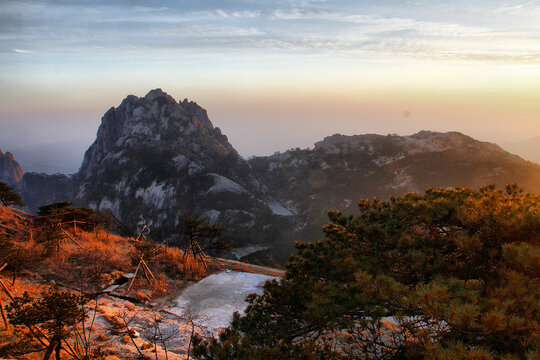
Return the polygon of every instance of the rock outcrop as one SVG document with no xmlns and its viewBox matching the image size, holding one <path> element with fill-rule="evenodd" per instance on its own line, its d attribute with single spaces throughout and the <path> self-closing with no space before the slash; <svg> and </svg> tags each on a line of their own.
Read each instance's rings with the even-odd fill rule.
<svg viewBox="0 0 540 360">
<path fill-rule="evenodd" d="M 0 181 L 4 182 L 11 186 L 15 185 L 21 181 L 23 176 L 23 171 L 21 167 L 17 161 L 16 162 L 13 155 L 11 152 L 7 152 L 4 154 L 0 149 Z"/>
<path fill-rule="evenodd" d="M 25 204 L 25 209 L 36 214 L 39 207 L 43 205 L 59 201 L 66 201 L 73 200 L 74 188 L 72 177 L 61 174 L 54 174 L 50 175 L 42 173 L 29 172 L 31 173 L 25 173 L 20 183 L 17 185 L 16 189 L 22 196 L 23 201 Z"/>
<path fill-rule="evenodd" d="M 331 209 L 340 209 L 347 213 L 354 213 L 359 199 L 376 197 L 384 199 L 410 192 L 422 192 L 428 187 L 469 187 L 476 188 L 488 184 L 494 184 L 502 187 L 507 184 L 516 182 L 526 190 L 540 193 L 540 166 L 522 159 L 503 150 L 494 144 L 479 141 L 457 132 L 443 133 L 423 131 L 410 136 L 382 135 L 360 135 L 348 136 L 336 134 L 316 143 L 314 149 L 294 150 L 266 157 L 255 157 L 249 161 L 274 199 L 288 208 L 294 210 L 301 225 L 297 229 L 300 238 L 315 239 L 321 236 L 320 226 L 327 221 L 326 212 Z"/>
<path fill-rule="evenodd" d="M 411 191 L 421 192 L 427 187 L 477 187 L 492 183 L 500 186 L 515 182 L 529 191 L 540 193 L 540 166 L 523 160 L 490 143 L 481 142 L 457 132 L 443 133 L 425 131 L 409 136 L 383 135 L 332 135 L 315 144 L 313 149 L 297 149 L 269 156 L 244 160 L 217 127 L 213 126 L 206 111 L 195 103 L 185 100 L 178 102 L 161 90 L 151 90 L 145 97 L 128 96 L 118 107 L 109 109 L 103 117 L 95 141 L 86 152 L 79 172 L 71 176 L 28 173 L 21 178 L 22 172 L 10 154 L 0 156 L 0 175 L 14 180 L 30 210 L 35 210 L 40 205 L 55 201 L 72 200 L 77 204 L 110 211 L 133 229 L 146 224 L 156 237 L 172 240 L 180 233 L 182 215 L 197 216 L 225 226 L 226 234 L 242 248 L 235 251 L 240 256 L 255 251 L 266 251 L 283 260 L 292 252 L 294 240 L 314 240 L 322 236 L 321 227 L 327 220 L 326 211 L 332 208 L 354 213 L 358 199 L 377 197 L 385 199 Z"/>
<path fill-rule="evenodd" d="M 266 201 L 266 190 L 247 161 L 241 158 L 220 129 L 213 126 L 205 110 L 192 101 L 176 102 L 172 97 L 158 89 L 149 92 L 145 97 L 128 96 L 117 108 L 111 108 L 103 117 L 95 141 L 86 152 L 80 170 L 74 177 L 75 188 L 74 201 L 101 210 L 109 210 L 127 224 L 133 227 L 145 224 L 151 229 L 169 234 L 178 233 L 183 215 L 205 217 L 224 226 L 237 243 L 256 243 L 264 233 L 263 228 L 270 226 L 273 215 Z"/>
</svg>

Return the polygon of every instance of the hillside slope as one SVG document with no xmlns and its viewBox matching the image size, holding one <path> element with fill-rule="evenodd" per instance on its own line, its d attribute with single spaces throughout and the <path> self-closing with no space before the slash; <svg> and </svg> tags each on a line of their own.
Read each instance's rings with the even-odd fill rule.
<svg viewBox="0 0 540 360">
<path fill-rule="evenodd" d="M 528 191 L 540 194 L 540 166 L 522 159 L 503 150 L 494 144 L 481 142 L 457 132 L 445 133 L 423 131 L 410 136 L 357 135 L 353 136 L 333 135 L 315 144 L 314 150 L 291 150 L 281 154 L 250 159 L 250 163 L 276 200 L 301 218 L 299 232 L 303 238 L 313 239 L 321 235 L 320 226 L 327 222 L 326 211 L 332 209 L 340 209 L 347 213 L 354 213 L 359 199 L 376 197 L 384 199 L 410 192 L 423 192 L 425 188 L 467 187 L 476 188 L 486 184 L 504 185 L 515 182 Z"/>
<path fill-rule="evenodd" d="M 56 289 L 62 293 L 85 294 L 87 303 L 82 309 L 86 312 L 85 329 L 81 330 L 82 322 L 69 328 L 64 355 L 69 351 L 77 355 L 69 358 L 104 359 L 96 355 L 103 355 L 110 360 L 138 358 L 141 353 L 150 358 L 185 359 L 191 342 L 190 337 L 194 333 L 207 338 L 215 333 L 218 326 L 227 326 L 232 315 L 231 306 L 242 312 L 247 304 L 242 299 L 250 292 L 261 292 L 260 282 L 266 279 L 283 276 L 283 271 L 211 257 L 206 257 L 206 266 L 181 252 L 178 248 L 151 244 L 157 251 L 145 258 L 148 270 L 141 270 L 139 244 L 135 239 L 114 235 L 107 230 L 108 225 L 104 223 L 82 229 L 69 223 L 59 224 L 52 216 L 51 221 L 0 205 L 0 282 L 0 304 L 2 311 L 0 322 L 0 358 L 13 358 L 29 360 L 42 360 L 47 340 L 38 341 L 35 332 L 50 335 L 51 329 L 46 326 L 33 327 L 33 333 L 14 321 L 6 308 L 16 298 L 26 293 L 33 299 L 43 298 Z M 205 318 L 179 307 L 179 296 L 205 279 L 230 277 L 232 273 L 239 276 L 239 281 L 229 283 L 220 281 L 221 292 L 210 288 L 192 301 L 191 307 L 200 312 L 206 311 L 209 315 Z M 220 312 L 214 314 L 202 305 L 212 303 Z M 6 330 L 3 317 L 6 313 L 10 322 Z M 90 345 L 88 349 L 83 348 L 83 339 Z M 90 350 L 98 352 L 83 357 Z M 244 283 L 242 279 L 248 279 L 252 283 Z M 54 303 L 47 303 L 49 311 Z M 54 238 L 54 246 L 48 246 Z"/>
</svg>

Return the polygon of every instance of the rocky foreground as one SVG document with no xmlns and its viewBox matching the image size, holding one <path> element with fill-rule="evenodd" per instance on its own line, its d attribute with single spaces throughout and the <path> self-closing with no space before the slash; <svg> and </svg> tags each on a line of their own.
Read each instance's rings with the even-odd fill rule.
<svg viewBox="0 0 540 360">
<path fill-rule="evenodd" d="M 150 358 L 185 359 L 189 350 L 191 336 L 195 333 L 205 338 L 215 337 L 219 329 L 227 326 L 234 311 L 242 312 L 247 304 L 244 300 L 249 293 L 261 293 L 264 281 L 281 277 L 284 271 L 229 260 L 206 257 L 206 267 L 175 248 L 163 247 L 155 258 L 145 260 L 152 272 L 140 269 L 140 256 L 134 239 L 121 237 L 99 228 L 88 230 L 61 225 L 62 235 L 57 238 L 57 247 L 50 250 L 46 244 L 51 234 L 39 219 L 16 209 L 0 206 L 0 261 L 2 286 L 7 290 L 0 289 L 0 299 L 7 322 L 0 325 L 0 357 L 24 359 L 42 359 L 45 347 L 51 340 L 46 323 L 32 324 L 32 331 L 16 322 L 9 310 L 14 300 L 27 294 L 34 299 L 41 299 L 53 288 L 62 293 L 84 294 L 87 300 L 84 308 L 86 320 L 67 327 L 69 335 L 64 344 L 64 351 L 80 355 L 85 352 L 80 348 L 85 341 L 91 351 L 107 359 L 135 359 L 143 355 Z M 36 337 L 31 334 L 44 334 Z"/>
</svg>

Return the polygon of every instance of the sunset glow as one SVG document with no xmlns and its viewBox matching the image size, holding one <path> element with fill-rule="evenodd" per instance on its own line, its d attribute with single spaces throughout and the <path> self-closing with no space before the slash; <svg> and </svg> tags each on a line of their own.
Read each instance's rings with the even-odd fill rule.
<svg viewBox="0 0 540 360">
<path fill-rule="evenodd" d="M 488 141 L 513 141 L 540 135 L 540 4 L 536 1 L 400 1 L 366 2 L 292 0 L 262 3 L 253 1 L 195 2 L 155 1 L 151 3 L 135 1 L 78 3 L 34 0 L 4 2 L 0 10 L 0 61 L 2 86 L 0 90 L 0 147 L 18 147 L 22 142 L 53 143 L 68 137 L 81 145 L 73 150 L 82 158 L 82 152 L 93 139 L 102 114 L 129 94 L 143 96 L 151 88 L 161 88 L 178 99 L 189 98 L 207 109 L 214 125 L 219 126 L 244 156 L 266 154 L 296 146 L 306 147 L 332 133 L 356 134 L 369 132 L 408 134 L 421 130 L 457 130 Z"/>
</svg>

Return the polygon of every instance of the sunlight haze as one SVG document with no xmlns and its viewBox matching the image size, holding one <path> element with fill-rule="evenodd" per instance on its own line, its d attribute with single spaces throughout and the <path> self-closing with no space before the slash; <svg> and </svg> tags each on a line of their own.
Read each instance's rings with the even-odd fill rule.
<svg viewBox="0 0 540 360">
<path fill-rule="evenodd" d="M 161 88 L 177 100 L 190 99 L 207 109 L 212 122 L 226 134 L 233 145 L 243 156 L 264 155 L 294 147 L 309 147 L 326 136 L 334 134 L 391 133 L 406 135 L 422 130 L 459 131 L 482 140 L 502 143 L 528 140 L 540 135 L 540 3 L 536 1 L 361 1 L 287 0 L 272 2 L 250 1 L 120 1 L 106 2 L 31 1 L 2 1 L 0 12 L 0 149 L 13 152 L 24 147 L 64 143 L 71 150 L 50 161 L 63 171 L 75 171 L 74 164 L 80 163 L 84 150 L 93 142 L 102 115 L 129 94 L 144 96 L 150 89 Z"/>
</svg>

